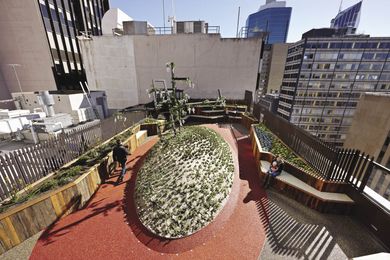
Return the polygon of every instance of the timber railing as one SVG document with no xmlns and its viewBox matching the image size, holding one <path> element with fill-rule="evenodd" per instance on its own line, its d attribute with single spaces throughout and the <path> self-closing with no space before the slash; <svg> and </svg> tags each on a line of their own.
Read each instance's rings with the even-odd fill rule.
<svg viewBox="0 0 390 260">
<path fill-rule="evenodd" d="M 268 129 L 269 129 L 297 154 L 300 156 L 315 169 L 321 178 L 327 181 L 341 182 L 350 184 L 355 189 L 361 193 L 367 185 L 373 189 L 386 199 L 389 200 L 390 196 L 390 170 L 376 162 L 375 158 L 355 149 L 339 149 L 327 144 L 304 130 L 284 119 L 278 116 L 259 104 L 255 104 L 253 113 L 256 118 L 260 119 Z"/>
<path fill-rule="evenodd" d="M 65 132 L 34 145 L 31 145 L 8 153 L 0 154 L 0 202 L 14 195 L 25 187 L 38 181 L 49 174 L 57 170 L 67 163 L 73 160 L 85 152 L 99 143 L 108 139 L 138 122 L 147 115 L 144 111 L 135 111 L 131 112 L 125 112 L 121 115 L 121 119 L 115 120 L 115 116 L 99 121 L 93 122 L 75 127 L 71 130 L 65 130 Z"/>
</svg>

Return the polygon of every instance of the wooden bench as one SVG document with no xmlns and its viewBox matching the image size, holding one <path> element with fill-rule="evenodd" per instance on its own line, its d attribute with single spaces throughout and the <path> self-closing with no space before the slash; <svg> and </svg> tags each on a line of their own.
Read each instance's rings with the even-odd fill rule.
<svg viewBox="0 0 390 260">
<path fill-rule="evenodd" d="M 329 192 L 320 191 L 314 188 L 286 171 L 282 171 L 282 173 L 273 180 L 273 185 L 276 189 L 309 207 L 317 210 L 321 212 L 343 213 L 345 214 L 349 213 L 354 203 L 354 202 L 350 197 L 343 193 Z M 270 162 L 265 160 L 260 160 L 261 178 L 263 181 L 270 167 Z"/>
</svg>

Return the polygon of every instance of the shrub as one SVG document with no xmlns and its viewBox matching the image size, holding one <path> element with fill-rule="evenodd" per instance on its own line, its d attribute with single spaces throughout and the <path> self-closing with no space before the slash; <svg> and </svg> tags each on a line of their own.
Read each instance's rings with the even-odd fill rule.
<svg viewBox="0 0 390 260">
<path fill-rule="evenodd" d="M 261 124 L 255 126 L 255 131 L 257 136 L 264 151 L 268 151 L 275 155 L 280 155 L 283 159 L 296 166 L 303 169 L 308 172 L 315 173 L 316 171 L 311 167 L 302 159 L 295 154 L 290 148 L 285 145 L 276 137 L 272 134 L 270 130 L 263 125 Z"/>
<path fill-rule="evenodd" d="M 50 190 L 56 187 L 57 186 L 57 182 L 53 179 L 51 179 L 44 182 L 34 190 L 33 191 L 32 193 L 35 194 L 42 193 Z"/>
</svg>

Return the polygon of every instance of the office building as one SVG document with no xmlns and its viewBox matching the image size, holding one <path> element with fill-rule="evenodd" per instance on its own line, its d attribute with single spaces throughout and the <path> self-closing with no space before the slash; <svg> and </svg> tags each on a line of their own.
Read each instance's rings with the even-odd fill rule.
<svg viewBox="0 0 390 260">
<path fill-rule="evenodd" d="M 286 1 L 267 0 L 265 5 L 263 5 L 259 8 L 258 12 L 252 14 L 248 16 L 246 23 L 247 31 L 247 37 L 257 37 L 264 32 L 268 32 L 268 37 L 266 40 L 266 44 L 281 43 L 286 43 L 289 26 L 292 9 L 291 7 L 286 7 Z"/>
<path fill-rule="evenodd" d="M 390 168 L 390 92 L 382 93 L 374 93 L 368 92 L 363 94 L 358 104 L 351 126 L 344 144 L 344 148 L 357 149 L 365 153 L 374 156 L 375 161 L 388 168 Z M 369 186 L 385 198 L 390 199 L 390 175 L 388 174 L 381 168 L 376 167 L 368 182 Z"/>
<path fill-rule="evenodd" d="M 389 148 L 390 140 L 390 92 L 377 93 L 367 92 L 362 95 L 362 96 L 359 102 L 344 144 L 344 148 L 358 149 L 361 151 L 374 156 L 377 162 L 389 168 L 390 168 L 390 146 Z"/>
<path fill-rule="evenodd" d="M 264 45 L 263 55 L 261 60 L 260 77 L 258 92 L 258 94 L 263 95 L 267 93 L 279 93 L 284 73 L 286 58 L 287 58 L 288 44 L 284 43 L 277 43 L 270 45 Z"/>
<path fill-rule="evenodd" d="M 2 93 L 45 90 L 71 90 L 80 88 L 79 81 L 85 81 L 86 79 L 77 38 L 82 33 L 90 35 L 101 35 L 101 20 L 108 7 L 108 0 L 40 0 L 28 1 L 22 0 L 0 1 L 0 30 L 2 34 L 0 41 L 0 54 L 1 60 L 0 73 L 3 77 L 3 81 L 0 85 Z"/>
<path fill-rule="evenodd" d="M 307 37 L 293 44 L 289 47 L 279 101 L 278 114 L 288 120 L 322 139 L 327 142 L 338 146 L 342 146 L 352 121 L 359 99 L 364 92 L 384 92 L 390 90 L 390 38 L 372 37 L 365 35 L 356 36 L 346 35 L 345 36 L 323 37 L 313 38 Z"/>
<path fill-rule="evenodd" d="M 356 4 L 342 11 L 340 10 L 336 17 L 331 20 L 331 28 L 338 29 L 340 29 L 347 28 L 349 33 L 351 34 L 355 33 L 359 23 L 361 10 L 362 2 L 363 1 L 361 1 Z"/>
</svg>

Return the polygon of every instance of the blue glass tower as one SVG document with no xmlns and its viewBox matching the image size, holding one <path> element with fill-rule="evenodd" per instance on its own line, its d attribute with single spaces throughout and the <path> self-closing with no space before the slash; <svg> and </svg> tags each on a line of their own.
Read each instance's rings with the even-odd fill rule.
<svg viewBox="0 0 390 260">
<path fill-rule="evenodd" d="M 277 43 L 285 43 L 287 39 L 288 32 L 290 20 L 292 9 L 291 7 L 286 7 L 286 2 L 284 1 L 277 2 L 276 0 L 267 0 L 265 5 L 261 6 L 258 12 L 252 14 L 248 16 L 246 23 L 247 31 L 247 37 L 255 37 L 264 32 L 268 32 L 266 43 L 270 44 Z"/>
<path fill-rule="evenodd" d="M 348 28 L 352 30 L 351 31 L 353 34 L 356 30 L 359 22 L 360 16 L 361 11 L 362 1 L 361 1 L 356 4 L 342 11 L 340 10 L 336 17 L 331 21 L 331 28 L 340 29 L 344 28 Z"/>
</svg>

